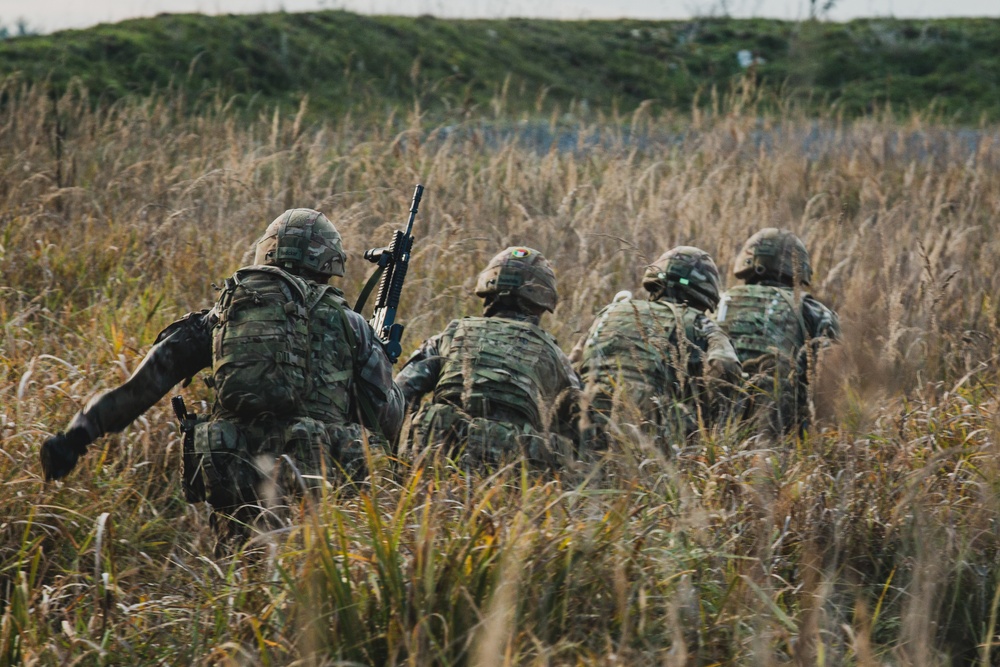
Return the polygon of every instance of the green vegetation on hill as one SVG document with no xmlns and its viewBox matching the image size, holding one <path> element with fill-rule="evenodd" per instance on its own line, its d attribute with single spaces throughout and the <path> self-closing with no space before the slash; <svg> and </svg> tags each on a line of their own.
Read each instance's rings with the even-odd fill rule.
<svg viewBox="0 0 1000 667">
<path fill-rule="evenodd" d="M 0 75 L 18 72 L 30 81 L 51 80 L 58 88 L 78 77 L 96 97 L 108 99 L 175 86 L 197 98 L 206 93 L 233 96 L 240 107 L 278 103 L 292 105 L 308 92 L 312 110 L 335 112 L 353 108 L 407 107 L 419 100 L 422 109 L 445 115 L 501 102 L 506 111 L 550 110 L 558 103 L 563 110 L 575 99 L 593 109 L 628 111 L 647 99 L 664 108 L 688 109 L 702 89 L 727 90 L 747 72 L 737 62 L 737 52 L 746 49 L 764 61 L 752 66 L 758 81 L 787 98 L 805 99 L 810 107 L 835 105 L 851 116 L 889 104 L 898 109 L 935 107 L 948 118 L 963 122 L 1000 118 L 1000 19 L 860 20 L 844 24 L 766 20 L 704 19 L 681 22 L 618 21 L 466 20 L 361 16 L 336 10 L 312 13 L 236 16 L 168 15 L 46 35 L 15 38 L 0 43 Z"/>
</svg>

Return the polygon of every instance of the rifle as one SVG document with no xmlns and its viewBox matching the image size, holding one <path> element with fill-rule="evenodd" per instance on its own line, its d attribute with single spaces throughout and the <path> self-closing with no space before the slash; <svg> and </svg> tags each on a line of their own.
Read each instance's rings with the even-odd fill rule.
<svg viewBox="0 0 1000 667">
<path fill-rule="evenodd" d="M 369 323 L 378 337 L 382 340 L 385 351 L 391 362 L 395 363 L 401 352 L 400 342 L 404 325 L 394 322 L 410 258 L 410 252 L 413 244 L 412 229 L 424 188 L 419 183 L 415 188 L 410 208 L 406 229 L 395 231 L 390 246 L 366 250 L 364 255 L 365 259 L 378 265 L 359 297 L 354 309 L 357 313 L 362 310 L 376 280 L 378 284 L 375 306 Z"/>
</svg>

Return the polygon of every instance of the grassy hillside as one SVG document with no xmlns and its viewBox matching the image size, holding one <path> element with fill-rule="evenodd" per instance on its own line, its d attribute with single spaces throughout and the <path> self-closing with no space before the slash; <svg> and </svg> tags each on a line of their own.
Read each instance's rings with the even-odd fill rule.
<svg viewBox="0 0 1000 667">
<path fill-rule="evenodd" d="M 19 71 L 28 81 L 51 80 L 58 89 L 79 78 L 96 97 L 110 100 L 172 86 L 185 90 L 191 100 L 218 94 L 244 108 L 279 102 L 292 106 L 307 92 L 314 112 L 342 112 L 349 108 L 413 107 L 415 101 L 436 117 L 462 116 L 474 109 L 509 112 L 566 110 L 573 100 L 587 103 L 574 109 L 629 110 L 647 99 L 664 108 L 688 109 L 700 90 L 727 90 L 747 72 L 738 65 L 736 53 L 746 48 L 764 61 L 753 66 L 755 76 L 783 99 L 801 99 L 810 109 L 841 108 L 851 116 L 891 103 L 895 109 L 925 108 L 932 103 L 947 118 L 967 123 L 1000 118 L 1000 19 L 860 20 L 845 24 L 764 20 L 707 19 L 683 22 L 600 21 L 564 22 L 534 20 L 468 21 L 394 17 L 366 17 L 338 11 L 240 16 L 168 15 L 75 31 L 11 39 L 0 43 L 0 75 Z M 702 104 L 711 104 L 708 93 L 699 96 Z"/>
</svg>

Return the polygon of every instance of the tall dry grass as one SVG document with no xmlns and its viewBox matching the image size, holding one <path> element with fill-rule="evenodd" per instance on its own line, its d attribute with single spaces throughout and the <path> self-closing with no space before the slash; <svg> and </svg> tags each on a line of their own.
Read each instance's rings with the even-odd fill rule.
<svg viewBox="0 0 1000 667">
<path fill-rule="evenodd" d="M 84 90 L 53 99 L 46 90 L 6 83 L 0 133 L 0 664 L 348 664 L 992 664 L 998 625 L 996 370 L 1000 170 L 999 128 L 959 132 L 928 120 L 761 118 L 738 98 L 687 121 L 646 116 L 554 119 L 544 135 L 563 139 L 561 149 L 521 140 L 514 120 L 429 129 L 419 117 L 342 117 L 318 123 L 270 114 L 248 121 L 219 103 L 192 117 L 167 96 L 92 109 Z M 436 461 L 433 467 L 381 460 L 369 484 L 336 490 L 303 510 L 295 526 L 250 544 L 247 552 L 216 559 L 205 509 L 184 504 L 178 479 L 179 437 L 166 405 L 158 405 L 123 434 L 100 440 L 63 485 L 41 484 L 37 449 L 93 392 L 124 380 L 165 323 L 213 301 L 212 285 L 234 269 L 265 224 L 288 206 L 319 207 L 340 227 L 352 256 L 342 287 L 353 297 L 368 272 L 360 251 L 388 239 L 417 180 L 428 188 L 402 311 L 409 348 L 478 305 L 470 295 L 476 271 L 499 247 L 524 243 L 541 249 L 557 266 L 562 302 L 546 323 L 567 348 L 617 290 L 636 287 L 645 263 L 673 244 L 698 244 L 726 267 L 746 236 L 764 225 L 788 226 L 805 238 L 817 271 L 814 292 L 840 311 L 846 335 L 816 383 L 817 428 L 804 440 L 773 447 L 726 432 L 711 433 L 668 460 L 640 439 L 597 464 L 547 476 L 517 465 L 490 475 Z M 198 382 L 185 391 L 191 404 L 210 397 Z"/>
</svg>

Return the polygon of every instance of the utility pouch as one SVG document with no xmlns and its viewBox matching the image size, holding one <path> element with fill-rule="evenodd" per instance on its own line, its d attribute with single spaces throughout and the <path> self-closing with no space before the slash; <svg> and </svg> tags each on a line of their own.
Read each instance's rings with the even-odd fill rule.
<svg viewBox="0 0 1000 667">
<path fill-rule="evenodd" d="M 186 459 L 185 484 L 190 486 L 192 495 L 211 502 L 221 494 L 228 497 L 237 491 L 241 496 L 254 492 L 255 478 L 249 461 L 246 440 L 236 424 L 226 420 L 214 420 L 196 422 L 193 431 L 193 452 L 190 458 L 191 466 Z"/>
</svg>

